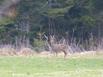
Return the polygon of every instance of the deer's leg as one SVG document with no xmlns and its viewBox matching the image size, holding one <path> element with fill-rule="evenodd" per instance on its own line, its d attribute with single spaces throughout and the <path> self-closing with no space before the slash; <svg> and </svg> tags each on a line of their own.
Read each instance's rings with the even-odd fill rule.
<svg viewBox="0 0 103 77">
<path fill-rule="evenodd" d="M 64 57 L 64 59 L 67 55 L 67 52 L 64 50 L 63 49 Z"/>
<path fill-rule="evenodd" d="M 58 53 L 59 52 L 55 51 L 55 55 L 57 58 Z"/>
<path fill-rule="evenodd" d="M 57 56 L 57 52 L 55 51 L 53 51 L 54 58 L 55 57 Z"/>
</svg>

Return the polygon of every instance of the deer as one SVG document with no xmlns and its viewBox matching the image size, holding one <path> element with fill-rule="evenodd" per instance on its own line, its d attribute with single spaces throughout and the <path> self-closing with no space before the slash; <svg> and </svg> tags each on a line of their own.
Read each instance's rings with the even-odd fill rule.
<svg viewBox="0 0 103 77">
<path fill-rule="evenodd" d="M 58 54 L 58 53 L 63 52 L 64 54 L 64 58 L 67 56 L 68 52 L 66 51 L 67 47 L 68 46 L 64 43 L 58 43 L 55 41 L 55 37 L 54 36 L 50 36 L 48 43 L 50 51 L 54 53 L 55 53 L 56 57 Z"/>
</svg>

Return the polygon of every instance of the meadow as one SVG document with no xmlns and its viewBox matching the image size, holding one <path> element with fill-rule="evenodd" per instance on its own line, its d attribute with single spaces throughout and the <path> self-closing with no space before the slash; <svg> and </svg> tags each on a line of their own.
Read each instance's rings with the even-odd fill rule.
<svg viewBox="0 0 103 77">
<path fill-rule="evenodd" d="M 65 59 L 60 57 L 47 57 L 33 56 L 29 57 L 31 56 L 26 57 L 22 56 L 1 56 L 0 59 L 0 77 L 103 77 L 103 59 L 102 55 L 100 56 L 95 56 L 79 57 L 69 57 Z"/>
</svg>

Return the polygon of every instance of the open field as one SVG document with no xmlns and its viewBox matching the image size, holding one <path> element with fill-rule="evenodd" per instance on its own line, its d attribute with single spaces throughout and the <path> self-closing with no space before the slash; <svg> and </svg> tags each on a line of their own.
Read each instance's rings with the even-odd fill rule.
<svg viewBox="0 0 103 77">
<path fill-rule="evenodd" d="M 59 57 L 43 57 L 37 56 L 29 57 L 25 57 L 21 56 L 23 57 L 11 56 L 13 57 L 8 56 L 4 57 L 0 57 L 0 77 L 103 77 L 103 59 L 102 55 L 98 55 L 100 56 L 95 56 L 81 57 L 83 56 L 79 57 L 75 56 L 76 57 L 70 57 L 66 59 Z"/>
</svg>

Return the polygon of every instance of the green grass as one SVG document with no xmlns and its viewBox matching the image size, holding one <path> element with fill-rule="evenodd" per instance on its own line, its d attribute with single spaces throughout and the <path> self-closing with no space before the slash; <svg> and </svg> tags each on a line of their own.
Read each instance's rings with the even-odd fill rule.
<svg viewBox="0 0 103 77">
<path fill-rule="evenodd" d="M 103 77 L 103 57 L 95 58 L 97 57 L 87 58 L 83 57 L 79 58 L 70 58 L 66 59 L 60 58 L 54 58 L 38 57 L 0 57 L 0 77 Z"/>
</svg>

